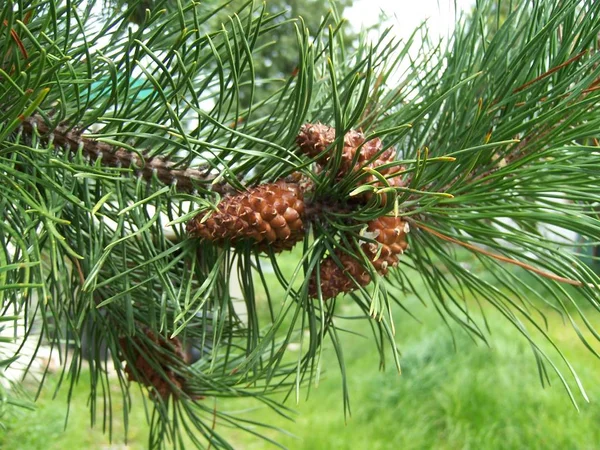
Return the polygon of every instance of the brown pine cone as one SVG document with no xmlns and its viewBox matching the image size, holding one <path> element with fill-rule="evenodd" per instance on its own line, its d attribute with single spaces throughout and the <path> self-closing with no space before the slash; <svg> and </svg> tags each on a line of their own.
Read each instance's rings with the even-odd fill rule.
<svg viewBox="0 0 600 450">
<path fill-rule="evenodd" d="M 403 167 L 395 166 L 381 169 L 378 167 L 395 161 L 395 150 L 390 148 L 382 152 L 383 144 L 378 137 L 365 142 L 365 136 L 361 131 L 351 130 L 345 134 L 340 166 L 336 177 L 340 178 L 351 172 L 357 172 L 365 168 L 377 169 L 386 178 L 389 185 L 394 187 L 403 185 L 402 175 L 397 173 L 404 171 Z M 311 157 L 316 157 L 335 141 L 335 129 L 322 124 L 303 124 L 296 141 L 302 152 Z M 378 187 L 383 186 L 376 176 L 370 174 L 360 180 L 359 185 L 372 184 Z M 333 155 L 332 150 L 322 155 L 318 161 L 320 165 L 325 165 Z M 365 193 L 366 201 L 371 197 L 372 193 Z M 356 151 L 361 151 L 355 162 Z"/>
<path fill-rule="evenodd" d="M 344 253 L 337 251 L 336 255 L 344 267 L 339 267 L 331 256 L 327 256 L 320 264 L 320 283 L 322 295 L 325 300 L 336 296 L 340 293 L 346 293 L 357 289 L 356 282 L 361 286 L 365 286 L 370 283 L 371 277 L 359 261 Z M 315 298 L 318 294 L 316 276 L 313 275 L 309 283 L 309 296 Z"/>
<path fill-rule="evenodd" d="M 315 124 L 306 123 L 302 126 L 298 135 L 296 141 L 302 151 L 310 157 L 313 158 L 326 150 L 335 140 L 335 129 L 319 123 Z M 325 153 L 319 161 L 322 165 L 326 163 L 330 155 Z"/>
<path fill-rule="evenodd" d="M 214 212 L 202 223 L 206 213 L 201 213 L 190 221 L 187 225 L 187 231 L 192 236 L 218 242 L 229 240 L 233 242 L 243 239 L 250 239 L 263 245 L 270 243 L 275 251 L 293 248 L 294 244 L 303 238 L 304 232 L 302 217 L 305 208 L 302 191 L 298 184 L 279 181 L 275 183 L 261 185 L 240 194 L 225 197 L 218 206 L 218 211 Z"/>
<path fill-rule="evenodd" d="M 183 377 L 175 373 L 172 367 L 185 364 L 185 356 L 180 339 L 168 339 L 156 334 L 151 329 L 147 329 L 143 332 L 154 344 L 158 344 L 164 351 L 163 353 L 139 337 L 127 338 L 121 338 L 119 343 L 122 353 L 121 360 L 128 360 L 125 370 L 128 381 L 135 381 L 151 388 L 154 395 L 166 400 L 173 394 L 177 395 L 183 388 L 185 381 Z M 128 344 L 128 339 L 134 340 L 137 346 Z M 156 365 L 160 366 L 164 374 L 155 370 Z M 154 365 L 150 362 L 148 358 L 152 358 Z M 135 360 L 135 364 L 131 365 L 131 360 Z"/>
<path fill-rule="evenodd" d="M 325 151 L 335 140 L 336 132 L 334 128 L 319 123 L 315 124 L 306 123 L 302 126 L 296 140 L 302 152 L 313 158 Z M 350 165 L 358 147 L 364 142 L 365 138 L 363 133 L 355 130 L 350 130 L 344 137 L 344 144 L 342 156 L 342 160 L 338 176 L 342 176 L 350 170 Z M 320 165 L 325 165 L 333 155 L 331 151 L 322 155 L 318 161 Z"/>
<path fill-rule="evenodd" d="M 382 152 L 383 145 L 381 140 L 377 138 L 364 142 L 364 134 L 352 130 L 345 136 L 345 146 L 338 177 L 350 172 L 358 172 L 366 168 L 375 169 L 386 178 L 388 184 L 392 187 L 404 186 L 402 175 L 398 173 L 405 169 L 400 166 L 396 166 L 381 168 L 381 166 L 395 161 L 396 153 L 393 148 L 389 148 Z M 370 184 L 377 187 L 382 187 L 387 186 L 378 179 L 374 174 L 369 174 L 358 181 L 358 185 Z M 369 200 L 374 193 L 366 191 L 363 195 L 365 200 Z M 355 165 L 352 165 L 357 151 L 361 151 L 360 152 Z M 382 197 L 382 201 L 385 203 L 387 197 Z"/>
<path fill-rule="evenodd" d="M 390 266 L 396 267 L 400 257 L 408 247 L 406 235 L 409 231 L 408 223 L 398 217 L 380 217 L 368 223 L 367 231 L 377 243 L 373 242 L 364 242 L 361 247 L 365 254 L 372 262 L 377 272 L 383 275 L 387 274 Z M 323 298 L 328 299 L 336 296 L 341 293 L 346 293 L 356 289 L 358 283 L 361 287 L 369 284 L 371 278 L 368 272 L 361 262 L 344 253 L 338 252 L 336 254 L 341 262 L 343 267 L 338 266 L 332 257 L 328 255 L 320 264 L 320 282 Z M 317 297 L 317 289 L 316 276 L 313 276 L 309 284 L 309 296 Z M 351 278 L 355 279 L 355 283 Z"/>
<path fill-rule="evenodd" d="M 371 242 L 365 243 L 361 246 L 366 255 L 370 258 L 377 271 L 382 275 L 386 275 L 388 271 L 388 267 L 396 267 L 400 257 L 408 247 L 408 243 L 406 240 L 406 235 L 409 231 L 409 225 L 399 217 L 393 217 L 385 216 L 376 219 L 368 223 L 367 231 L 376 235 L 374 239 L 379 243 L 377 244 Z"/>
</svg>

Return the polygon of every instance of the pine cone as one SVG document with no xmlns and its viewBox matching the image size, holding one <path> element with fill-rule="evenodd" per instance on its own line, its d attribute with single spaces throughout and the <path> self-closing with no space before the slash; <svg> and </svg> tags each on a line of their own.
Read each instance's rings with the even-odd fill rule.
<svg viewBox="0 0 600 450">
<path fill-rule="evenodd" d="M 345 253 L 337 251 L 336 254 L 337 258 L 341 261 L 343 268 L 338 265 L 331 256 L 326 257 L 320 264 L 320 283 L 323 299 L 328 299 L 336 296 L 340 293 L 346 293 L 357 289 L 356 283 L 363 287 L 371 282 L 371 277 L 359 261 Z M 309 297 L 317 297 L 317 285 L 316 278 L 314 274 L 309 283 Z"/>
<path fill-rule="evenodd" d="M 382 152 L 383 145 L 379 137 L 365 142 L 365 136 L 361 131 L 349 130 L 344 137 L 344 146 L 342 152 L 341 162 L 336 177 L 341 178 L 350 172 L 358 172 L 367 167 L 378 170 L 386 178 L 390 186 L 403 186 L 402 175 L 389 176 L 404 170 L 397 166 L 379 169 L 379 167 L 395 160 L 395 150 L 391 148 Z M 318 123 L 318 124 L 307 124 L 303 125 L 297 138 L 297 142 L 302 152 L 311 157 L 316 157 L 335 141 L 335 129 Z M 359 185 L 370 184 L 381 187 L 382 183 L 374 175 L 370 174 L 360 180 Z M 332 156 L 333 152 L 323 153 L 318 162 L 324 167 Z M 360 146 L 360 153 L 356 161 L 353 160 Z M 369 199 L 373 193 L 365 193 L 365 200 Z M 373 157 L 377 159 L 370 161 Z"/>
<path fill-rule="evenodd" d="M 310 157 L 313 158 L 326 150 L 335 140 L 335 129 L 319 123 L 315 124 L 306 123 L 302 126 L 298 135 L 296 141 L 302 151 Z M 321 164 L 325 164 L 329 158 L 330 154 L 324 154 L 319 161 Z"/>
<path fill-rule="evenodd" d="M 302 152 L 313 158 L 322 153 L 321 156 L 318 161 L 320 165 L 325 165 L 333 155 L 332 152 L 323 153 L 327 148 L 335 141 L 336 132 L 334 128 L 319 123 L 315 124 L 306 123 L 302 126 L 296 140 Z M 342 156 L 342 162 L 338 176 L 342 176 L 349 171 L 352 159 L 357 149 L 364 141 L 364 137 L 363 133 L 351 129 L 344 137 L 344 144 Z"/>
<path fill-rule="evenodd" d="M 387 274 L 390 266 L 396 267 L 400 257 L 408 247 L 406 235 L 409 231 L 408 223 L 404 221 L 399 217 L 380 217 L 368 223 L 367 230 L 376 242 L 366 242 L 361 245 L 362 250 L 371 261 L 377 272 L 383 275 Z M 331 256 L 326 257 L 320 264 L 320 282 L 322 294 L 324 299 L 335 297 L 340 293 L 346 293 L 356 289 L 356 282 L 361 286 L 365 286 L 371 281 L 371 277 L 361 262 L 344 253 L 336 252 L 337 256 L 342 263 L 342 267 L 338 266 Z M 309 284 L 309 296 L 317 297 L 317 287 L 316 278 L 314 274 Z M 355 279 L 355 283 L 351 277 Z"/>
<path fill-rule="evenodd" d="M 406 235 L 409 231 L 409 225 L 399 217 L 393 217 L 385 216 L 376 219 L 368 223 L 367 231 L 376 235 L 374 238 L 379 244 L 371 242 L 365 243 L 361 246 L 366 255 L 370 258 L 379 274 L 386 275 L 388 271 L 388 267 L 396 267 L 400 257 L 408 247 L 408 243 L 406 240 Z"/>
<path fill-rule="evenodd" d="M 262 244 L 272 244 L 272 248 L 276 251 L 292 248 L 294 244 L 303 238 L 304 232 L 302 217 L 305 208 L 302 191 L 298 184 L 279 181 L 275 183 L 261 185 L 237 195 L 225 197 L 218 206 L 218 211 L 213 213 L 206 221 L 201 222 L 206 213 L 201 213 L 190 221 L 187 225 L 187 231 L 192 236 L 218 242 L 229 240 L 233 242 L 243 239 L 250 239 Z"/>
<path fill-rule="evenodd" d="M 129 361 L 124 369 L 129 381 L 135 381 L 149 387 L 153 390 L 153 394 L 165 400 L 169 398 L 171 394 L 177 394 L 182 390 L 186 380 L 180 375 L 176 374 L 172 367 L 184 364 L 186 359 L 180 339 L 168 339 L 156 334 L 151 329 L 147 329 L 143 332 L 154 344 L 158 344 L 165 352 L 159 351 L 145 340 L 138 337 L 130 338 L 121 338 L 119 343 L 123 354 L 120 360 L 135 361 L 135 371 Z M 129 339 L 135 341 L 136 347 L 127 343 Z M 158 371 L 154 368 L 158 364 L 162 370 Z M 153 359 L 154 365 L 149 361 L 149 357 Z"/>
</svg>

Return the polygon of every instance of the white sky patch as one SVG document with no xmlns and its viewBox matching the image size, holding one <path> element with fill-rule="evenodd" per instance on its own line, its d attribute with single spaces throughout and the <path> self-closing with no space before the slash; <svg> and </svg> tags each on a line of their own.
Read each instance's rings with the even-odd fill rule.
<svg viewBox="0 0 600 450">
<path fill-rule="evenodd" d="M 475 0 L 354 0 L 353 6 L 344 10 L 344 17 L 352 27 L 359 31 L 367 31 L 368 40 L 375 43 L 386 29 L 391 28 L 391 32 L 385 39 L 399 39 L 405 43 L 417 29 L 423 25 L 426 29 L 431 44 L 435 45 L 442 41 L 447 41 L 454 32 L 456 23 L 461 16 L 469 13 L 475 7 Z M 389 87 L 396 86 L 410 69 L 412 62 L 418 60 L 420 45 L 419 41 L 420 31 L 416 36 L 408 52 L 409 57 L 403 58 L 392 71 L 386 85 Z"/>
<path fill-rule="evenodd" d="M 433 33 L 431 38 L 445 38 L 453 32 L 456 20 L 461 11 L 467 13 L 474 7 L 475 0 L 355 0 L 353 7 L 345 9 L 344 16 L 352 26 L 358 29 L 376 26 L 380 32 L 388 26 L 393 26 L 393 33 L 397 38 L 407 39 L 417 27 L 427 20 L 427 28 Z M 377 31 L 371 31 L 370 35 L 375 38 Z"/>
</svg>

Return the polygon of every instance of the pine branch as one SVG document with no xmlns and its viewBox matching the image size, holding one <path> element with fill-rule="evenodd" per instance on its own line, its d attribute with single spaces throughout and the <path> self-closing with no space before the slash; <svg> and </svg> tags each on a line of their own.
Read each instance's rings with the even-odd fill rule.
<svg viewBox="0 0 600 450">
<path fill-rule="evenodd" d="M 529 271 L 545 278 L 578 287 L 584 284 L 580 281 L 566 278 L 536 268 L 528 264 L 490 252 L 472 245 L 444 235 L 420 223 L 413 222 L 416 227 L 434 235 L 435 236 L 446 241 L 457 244 L 470 250 L 484 255 L 490 257 L 499 261 L 515 265 L 523 268 Z M 588 286 L 592 288 L 597 287 L 593 284 L 589 282 Z"/>
<path fill-rule="evenodd" d="M 192 193 L 199 188 L 205 188 L 209 184 L 212 191 L 222 194 L 230 192 L 232 188 L 227 186 L 223 183 L 213 183 L 217 177 L 207 175 L 207 170 L 186 167 L 180 168 L 185 164 L 172 162 L 157 156 L 145 156 L 126 149 L 88 138 L 80 131 L 65 124 L 60 124 L 52 130 L 41 117 L 34 116 L 23 119 L 21 127 L 31 140 L 32 133 L 39 133 L 44 143 L 52 145 L 59 149 L 73 153 L 80 151 L 93 162 L 98 161 L 104 166 L 122 169 L 131 169 L 137 175 L 149 182 L 155 178 L 165 185 L 174 185 L 178 192 Z"/>
<path fill-rule="evenodd" d="M 260 185 L 246 192 L 223 199 L 214 214 L 201 213 L 187 224 L 187 231 L 192 236 L 227 246 L 241 239 L 253 241 L 261 251 L 271 250 L 275 252 L 292 249 L 296 243 L 304 239 L 305 233 L 316 221 L 323 221 L 323 203 L 310 198 L 315 183 L 303 179 L 301 173 L 294 173 L 290 180 Z M 331 148 L 336 136 L 335 129 L 319 124 L 304 124 L 298 136 L 297 142 L 302 152 L 318 160 L 318 172 L 331 172 L 339 181 L 356 173 L 368 173 L 367 178 L 360 177 L 357 184 L 368 189 L 354 196 L 354 205 L 345 202 L 341 205 L 328 201 L 329 207 L 350 215 L 364 203 L 374 199 L 384 205 L 390 201 L 386 192 L 379 196 L 373 194 L 379 188 L 392 189 L 406 184 L 400 172 L 393 172 L 396 153 L 394 149 L 384 150 L 381 140 L 377 138 L 367 140 L 363 134 L 355 130 L 347 131 L 342 140 L 344 144 L 341 155 Z M 405 239 L 409 229 L 408 224 L 398 217 L 386 217 L 384 210 L 367 223 L 366 242 L 359 247 L 367 259 L 361 262 L 353 256 L 341 254 L 329 256 L 320 263 L 320 275 L 315 275 L 310 279 L 309 297 L 328 299 L 366 285 L 372 280 L 367 272 L 370 267 L 382 275 L 387 274 L 389 268 L 398 266 L 398 258 L 408 246 Z M 350 226 L 358 224 L 350 219 L 346 224 Z"/>
<path fill-rule="evenodd" d="M 158 447 L 187 433 L 196 446 L 228 447 L 222 427 L 232 425 L 253 433 L 255 422 L 232 416 L 199 397 L 251 397 L 286 415 L 268 394 L 297 391 L 319 377 L 323 342 L 330 341 L 341 366 L 345 409 L 349 403 L 339 304 L 351 304 L 371 327 L 382 366 L 390 352 L 399 368 L 393 311 L 410 309 L 403 300 L 410 294 L 434 306 L 450 329 L 453 322 L 477 339 L 487 341 L 488 319 L 473 312 L 472 299 L 486 301 L 506 318 L 532 347 L 543 379 L 559 378 L 575 403 L 572 383 L 586 397 L 574 370 L 548 335 L 538 314 L 543 304 L 570 318 L 574 309 L 589 332 L 578 332 L 584 345 L 593 351 L 600 336 L 586 315 L 600 312 L 599 277 L 585 265 L 580 251 L 600 243 L 597 142 L 600 68 L 597 33 L 600 17 L 598 5 L 573 1 L 521 3 L 500 27 L 489 27 L 486 18 L 494 4 L 485 0 L 459 24 L 449 43 L 432 43 L 425 26 L 405 43 L 384 37 L 370 45 L 361 41 L 354 50 L 346 46 L 340 21 L 324 22 L 312 35 L 297 21 L 293 74 L 260 77 L 255 65 L 275 29 L 291 24 L 251 1 L 239 6 L 234 15 L 222 14 L 226 6 L 156 0 L 134 28 L 128 21 L 140 2 L 107 12 L 97 30 L 83 26 L 95 19 L 84 3 L 44 0 L 25 7 L 10 1 L 0 9 L 0 41 L 5 48 L 0 64 L 1 137 L 0 148 L 0 275 L 2 310 L 24 315 L 26 334 L 41 328 L 40 341 L 59 349 L 74 341 L 74 362 L 64 369 L 64 378 L 76 383 L 83 354 L 78 345 L 89 332 L 94 338 L 90 383 L 92 420 L 103 396 L 112 395 L 114 384 L 102 371 L 109 357 L 115 363 L 123 399 L 128 397 L 131 381 L 154 391 L 151 445 Z M 248 323 L 240 319 L 229 283 L 237 277 Z M 199 347 L 200 359 L 187 365 L 178 344 Z M 102 126 L 99 142 L 77 131 Z M 463 266 L 467 254 L 486 275 Z M 294 263 L 276 252 L 294 246 Z M 208 201 L 215 190 L 225 195 L 217 205 Z M 166 239 L 165 224 L 171 226 L 178 240 Z M 561 235 L 581 235 L 582 242 L 573 244 Z M 296 356 L 285 351 L 293 343 L 302 347 Z M 537 279 L 537 285 L 521 279 L 523 271 Z M 99 342 L 105 342 L 112 356 L 102 356 Z M 422 231 L 407 234 L 406 222 Z M 62 124 L 53 130 L 46 116 Z M 123 172 L 140 175 L 136 177 L 112 176 Z M 108 401 L 104 417 L 113 418 Z M 187 230 L 202 239 L 187 239 Z"/>
</svg>

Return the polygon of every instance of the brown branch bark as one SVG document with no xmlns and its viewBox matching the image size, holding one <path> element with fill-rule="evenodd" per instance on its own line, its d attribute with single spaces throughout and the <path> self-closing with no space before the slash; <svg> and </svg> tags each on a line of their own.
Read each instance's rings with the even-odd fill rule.
<svg viewBox="0 0 600 450">
<path fill-rule="evenodd" d="M 559 276 L 542 270 L 517 260 L 493 253 L 473 245 L 442 234 L 422 224 L 412 221 L 415 226 L 445 241 L 457 244 L 475 252 L 485 255 L 494 259 L 521 267 L 529 271 L 549 279 L 563 283 L 579 287 L 585 285 L 580 281 Z M 594 285 L 587 284 L 591 287 Z"/>
<path fill-rule="evenodd" d="M 175 184 L 177 191 L 190 193 L 201 186 L 223 194 L 230 190 L 226 184 L 210 184 L 214 178 L 207 176 L 204 171 L 193 168 L 178 168 L 173 162 L 167 161 L 159 157 L 151 157 L 145 158 L 126 149 L 117 147 L 85 137 L 61 124 L 55 129 L 51 129 L 45 121 L 39 117 L 33 116 L 23 120 L 22 126 L 24 133 L 31 135 L 36 131 L 47 142 L 52 137 L 55 146 L 75 152 L 81 147 L 84 154 L 94 161 L 101 159 L 103 165 L 113 167 L 131 168 L 137 171 L 145 180 L 150 181 L 154 176 L 163 183 L 168 185 Z"/>
</svg>

